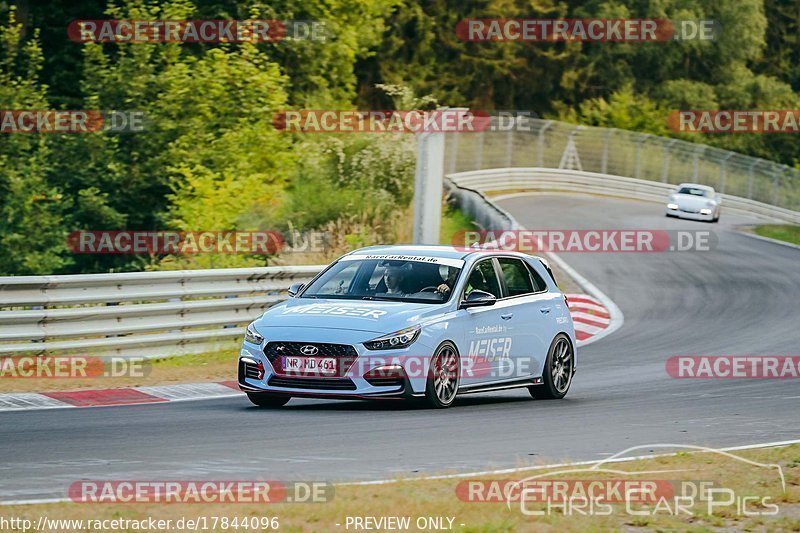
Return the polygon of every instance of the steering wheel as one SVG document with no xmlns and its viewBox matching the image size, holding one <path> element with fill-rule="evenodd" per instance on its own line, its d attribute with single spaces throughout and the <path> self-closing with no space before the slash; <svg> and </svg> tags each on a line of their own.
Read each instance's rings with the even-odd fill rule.
<svg viewBox="0 0 800 533">
<path fill-rule="evenodd" d="M 438 286 L 428 286 L 417 292 L 437 292 L 438 290 Z"/>
</svg>

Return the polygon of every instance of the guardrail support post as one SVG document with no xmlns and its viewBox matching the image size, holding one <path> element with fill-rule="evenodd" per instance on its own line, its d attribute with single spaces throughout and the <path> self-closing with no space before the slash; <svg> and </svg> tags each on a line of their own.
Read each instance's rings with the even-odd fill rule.
<svg viewBox="0 0 800 533">
<path fill-rule="evenodd" d="M 760 161 L 756 160 L 749 166 L 748 171 L 748 189 L 747 198 L 752 200 L 752 191 L 754 176 L 754 168 L 758 165 Z"/>
<path fill-rule="evenodd" d="M 635 142 L 636 149 L 635 150 L 635 163 L 634 178 L 640 179 L 641 167 L 641 146 L 650 136 L 649 134 L 645 134 L 637 139 Z"/>
<path fill-rule="evenodd" d="M 704 153 L 706 147 L 701 145 L 695 148 L 693 160 L 693 181 L 697 183 L 699 179 L 699 160 L 700 156 Z"/>
<path fill-rule="evenodd" d="M 540 168 L 544 168 L 544 135 L 547 129 L 551 126 L 553 122 L 552 120 L 548 120 L 541 128 L 538 133 L 538 137 L 537 141 L 538 145 L 538 162 L 537 166 Z"/>
<path fill-rule="evenodd" d="M 476 157 L 476 161 L 475 168 L 479 170 L 482 169 L 483 150 L 484 146 L 485 138 L 485 133 L 482 129 L 478 134 L 478 144 L 475 151 Z"/>
<path fill-rule="evenodd" d="M 734 152 L 729 152 L 722 160 L 720 164 L 720 193 L 724 195 L 725 191 L 727 174 L 727 162 L 734 154 Z"/>
<path fill-rule="evenodd" d="M 668 183 L 669 167 L 670 160 L 669 162 L 671 147 L 678 141 L 674 139 L 665 143 L 663 152 L 662 169 L 662 177 L 661 181 L 664 183 Z"/>
<path fill-rule="evenodd" d="M 516 117 L 512 117 L 510 126 L 507 135 L 506 158 L 506 167 L 508 168 L 512 167 L 513 159 L 513 152 L 514 130 L 516 126 Z"/>
<path fill-rule="evenodd" d="M 777 206 L 779 205 L 778 200 L 779 182 L 781 173 L 777 171 L 774 171 L 773 176 L 772 204 Z"/>
<path fill-rule="evenodd" d="M 458 132 L 449 134 L 451 139 L 449 155 L 448 168 L 448 173 L 456 173 L 456 168 L 458 152 L 458 146 L 460 138 Z"/>
<path fill-rule="evenodd" d="M 601 173 L 607 174 L 609 148 L 610 138 L 613 133 L 616 129 L 610 129 L 605 132 L 604 139 L 603 151 L 601 159 Z"/>
</svg>

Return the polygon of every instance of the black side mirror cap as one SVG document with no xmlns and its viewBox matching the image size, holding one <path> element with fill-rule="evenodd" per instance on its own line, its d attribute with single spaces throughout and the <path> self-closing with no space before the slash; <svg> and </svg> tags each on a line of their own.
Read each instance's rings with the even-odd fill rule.
<svg viewBox="0 0 800 533">
<path fill-rule="evenodd" d="M 293 297 L 297 294 L 304 288 L 305 284 L 303 283 L 293 283 L 288 289 L 288 296 Z"/>
<path fill-rule="evenodd" d="M 494 305 L 498 299 L 495 296 L 487 292 L 476 289 L 470 292 L 464 301 L 460 304 L 460 308 L 466 308 L 488 306 Z"/>
</svg>

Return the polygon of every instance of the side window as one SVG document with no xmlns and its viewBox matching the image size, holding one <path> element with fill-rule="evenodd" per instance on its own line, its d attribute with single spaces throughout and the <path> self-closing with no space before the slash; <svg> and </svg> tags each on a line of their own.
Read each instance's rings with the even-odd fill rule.
<svg viewBox="0 0 800 533">
<path fill-rule="evenodd" d="M 508 296 L 517 296 L 531 293 L 535 291 L 531 281 L 530 273 L 528 269 L 521 260 L 513 258 L 498 258 L 508 292 Z"/>
<path fill-rule="evenodd" d="M 497 298 L 501 298 L 501 293 L 498 279 L 495 272 L 493 264 L 491 259 L 486 259 L 479 262 L 473 270 L 468 278 L 465 293 L 466 296 L 473 290 L 481 290 L 489 293 L 493 295 Z"/>
<path fill-rule="evenodd" d="M 534 287 L 534 292 L 541 292 L 547 290 L 547 285 L 542 277 L 538 274 L 534 268 L 529 265 L 525 265 L 528 267 Z"/>
</svg>

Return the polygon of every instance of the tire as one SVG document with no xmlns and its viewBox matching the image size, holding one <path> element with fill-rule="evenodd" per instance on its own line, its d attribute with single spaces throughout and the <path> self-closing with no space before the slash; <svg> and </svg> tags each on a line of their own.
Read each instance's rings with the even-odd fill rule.
<svg viewBox="0 0 800 533">
<path fill-rule="evenodd" d="M 551 344 L 543 372 L 543 385 L 529 387 L 529 391 L 532 397 L 538 399 L 560 399 L 567 395 L 574 372 L 574 350 L 569 339 L 565 334 L 561 333 L 556 336 Z"/>
<path fill-rule="evenodd" d="M 247 395 L 250 401 L 257 406 L 267 408 L 278 408 L 284 406 L 292 398 L 288 396 L 283 396 L 271 395 L 267 393 L 256 393 L 248 392 Z"/>
<path fill-rule="evenodd" d="M 425 392 L 426 404 L 430 407 L 440 409 L 450 407 L 456 398 L 460 381 L 460 361 L 456 347 L 451 341 L 445 341 L 439 346 L 431 359 L 430 369 Z"/>
</svg>

